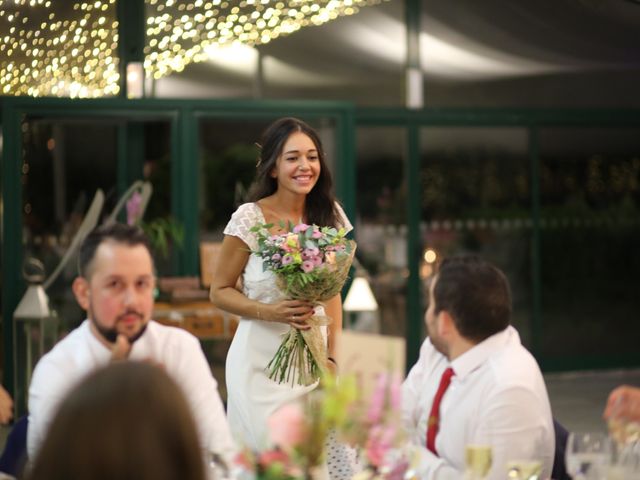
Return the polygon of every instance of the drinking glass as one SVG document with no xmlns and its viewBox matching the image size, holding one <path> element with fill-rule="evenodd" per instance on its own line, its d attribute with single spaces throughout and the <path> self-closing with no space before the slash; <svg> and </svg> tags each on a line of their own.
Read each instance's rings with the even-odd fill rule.
<svg viewBox="0 0 640 480">
<path fill-rule="evenodd" d="M 604 433 L 599 432 L 579 433 L 572 432 L 569 436 L 566 449 L 566 464 L 567 472 L 576 480 L 604 480 L 611 462 L 612 454 L 612 440 Z"/>
<path fill-rule="evenodd" d="M 507 463 L 507 471 L 508 473 L 507 478 L 510 480 L 538 480 L 541 478 L 542 464 L 540 461 L 524 460 L 522 461 L 512 461 Z"/>
<path fill-rule="evenodd" d="M 492 451 L 491 446 L 485 445 L 467 445 L 465 448 L 465 480 L 481 480 L 485 478 L 491 468 L 492 462 Z"/>
</svg>

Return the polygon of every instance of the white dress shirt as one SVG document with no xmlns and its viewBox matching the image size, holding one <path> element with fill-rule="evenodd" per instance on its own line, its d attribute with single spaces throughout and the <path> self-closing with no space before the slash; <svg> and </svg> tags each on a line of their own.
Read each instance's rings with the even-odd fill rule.
<svg viewBox="0 0 640 480">
<path fill-rule="evenodd" d="M 466 445 L 478 444 L 492 446 L 492 466 L 487 480 L 502 480 L 506 477 L 508 461 L 534 460 L 542 462 L 542 478 L 549 478 L 553 464 L 555 440 L 551 410 L 544 381 L 535 359 L 521 344 L 517 331 L 511 326 L 475 346 L 451 362 L 435 349 L 428 337 L 422 345 L 418 362 L 413 367 L 403 385 L 403 422 L 413 444 L 425 447 L 428 416 L 443 372 L 449 365 L 456 372 L 440 404 L 440 424 L 435 444 L 438 457 L 425 448 L 420 449 L 421 462 L 419 479 L 437 479 L 462 478 L 465 465 L 464 450 Z"/>
<path fill-rule="evenodd" d="M 165 326 L 150 320 L 145 333 L 133 344 L 129 359 L 142 361 L 149 360 L 163 365 L 167 373 L 181 388 L 192 410 L 204 453 L 215 452 L 231 463 L 235 450 L 235 446 L 230 433 L 223 405 L 217 389 L 217 385 L 197 338 L 182 329 Z M 88 374 L 110 362 L 111 351 L 92 334 L 89 320 L 85 320 L 80 326 L 56 344 L 52 350 L 42 357 L 35 368 L 29 390 L 29 422 L 27 434 L 28 459 L 33 460 L 44 439 L 60 403 L 71 389 Z"/>
</svg>

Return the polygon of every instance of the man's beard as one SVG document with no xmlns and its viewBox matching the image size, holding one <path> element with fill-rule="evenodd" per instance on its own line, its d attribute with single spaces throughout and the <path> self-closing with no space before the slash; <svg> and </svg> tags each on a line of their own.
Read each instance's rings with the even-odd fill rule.
<svg viewBox="0 0 640 480">
<path fill-rule="evenodd" d="M 115 343 L 119 334 L 115 326 L 111 328 L 103 327 L 96 319 L 95 313 L 90 306 L 90 319 L 96 329 L 105 340 L 110 343 Z M 145 332 L 148 324 L 148 323 L 143 324 L 139 331 L 133 335 L 126 338 L 132 346 Z M 120 317 L 133 314 L 137 315 L 141 318 L 144 318 L 138 312 L 132 311 L 127 311 L 116 320 L 116 326 Z"/>
</svg>

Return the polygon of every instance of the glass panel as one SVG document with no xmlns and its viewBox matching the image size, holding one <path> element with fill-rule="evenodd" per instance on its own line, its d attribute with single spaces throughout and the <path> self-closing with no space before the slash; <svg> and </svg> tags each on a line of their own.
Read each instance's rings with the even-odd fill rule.
<svg viewBox="0 0 640 480">
<path fill-rule="evenodd" d="M 636 321 L 640 308 L 637 274 L 640 270 L 640 256 L 636 253 L 640 240 L 640 137 L 637 129 L 573 128 L 553 128 L 540 131 L 540 149 L 542 316 L 544 327 L 542 346 L 545 355 L 566 357 L 584 355 L 610 356 L 638 353 L 637 340 L 640 334 L 640 324 Z"/>
<path fill-rule="evenodd" d="M 201 250 L 201 274 L 204 285 L 208 288 L 211 280 L 210 276 L 215 268 L 215 258 L 216 250 L 223 238 L 223 231 L 232 214 L 238 206 L 246 201 L 246 195 L 254 176 L 256 162 L 259 154 L 256 142 L 260 141 L 261 134 L 276 117 L 255 119 L 203 119 L 200 124 L 200 198 L 198 202 L 200 216 Z M 214 374 L 218 382 L 222 398 L 226 398 L 224 371 L 225 359 L 238 318 L 220 311 L 219 316 L 225 321 L 225 327 L 221 334 L 212 335 L 204 345 L 205 351 L 210 360 Z M 318 132 L 326 152 L 328 166 L 332 171 L 335 183 L 336 136 L 334 119 L 328 118 L 310 118 L 305 120 Z"/>
<path fill-rule="evenodd" d="M 370 280 L 372 290 L 379 306 L 378 312 L 363 312 L 354 314 L 352 325 L 353 329 L 405 337 L 406 327 L 406 290 L 408 275 L 407 258 L 406 181 L 404 173 L 405 157 L 406 129 L 395 127 L 362 127 L 357 129 L 357 186 L 356 193 L 357 215 L 355 226 L 355 236 L 358 246 L 356 257 Z"/>
<path fill-rule="evenodd" d="M 103 189 L 105 200 L 100 219 L 104 219 L 112 212 L 122 194 L 117 187 L 120 178 L 125 188 L 129 186 L 126 179 L 148 178 L 153 184 L 154 192 L 150 200 L 145 220 L 149 221 L 169 214 L 170 200 L 169 122 L 127 123 L 114 120 L 98 120 L 87 118 L 52 119 L 31 117 L 23 121 L 23 159 L 22 172 L 23 194 L 24 258 L 33 257 L 43 262 L 47 277 L 53 273 L 70 245 L 98 189 Z M 85 317 L 71 294 L 70 285 L 76 274 L 76 262 L 72 258 L 47 290 L 51 305 L 61 320 L 63 331 L 74 327 Z M 118 143 L 119 129 L 124 129 L 128 142 L 127 172 L 118 172 Z M 121 212 L 120 219 L 125 221 L 126 215 Z M 156 253 L 156 257 L 162 263 L 161 255 Z"/>
<path fill-rule="evenodd" d="M 420 227 L 423 245 L 421 273 L 425 303 L 428 298 L 428 285 L 433 273 L 433 262 L 442 257 L 463 253 L 475 253 L 492 262 L 505 272 L 511 284 L 514 308 L 512 322 L 519 331 L 525 345 L 530 341 L 532 298 L 530 251 L 531 245 L 531 208 L 529 162 L 527 154 L 528 131 L 520 128 L 505 128 L 440 127 L 421 129 L 421 184 L 422 198 Z"/>
</svg>

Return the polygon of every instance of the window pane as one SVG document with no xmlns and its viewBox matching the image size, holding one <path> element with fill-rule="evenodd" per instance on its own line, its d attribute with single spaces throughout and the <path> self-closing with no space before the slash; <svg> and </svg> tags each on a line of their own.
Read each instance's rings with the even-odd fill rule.
<svg viewBox="0 0 640 480">
<path fill-rule="evenodd" d="M 637 129 L 569 128 L 553 128 L 540 131 L 540 149 L 542 314 L 544 323 L 543 352 L 547 356 L 620 355 L 637 352 L 637 339 L 640 334 L 640 324 L 636 321 L 640 307 L 637 274 L 640 270 L 640 256 L 636 253 L 640 240 L 640 137 Z"/>
<path fill-rule="evenodd" d="M 24 258 L 33 257 L 43 262 L 47 277 L 53 273 L 69 247 L 98 189 L 102 189 L 105 197 L 98 224 L 111 214 L 123 193 L 118 191 L 118 178 L 149 179 L 154 188 L 144 219 L 148 221 L 168 216 L 170 207 L 170 193 L 169 122 L 153 121 L 127 124 L 121 121 L 85 118 L 32 118 L 25 119 L 22 126 L 23 156 L 22 174 L 23 192 Z M 70 284 L 77 273 L 77 262 L 72 258 L 47 290 L 51 305 L 60 319 L 63 331 L 74 327 L 85 317 L 71 294 Z M 128 155 L 127 172 L 118 172 L 118 135 L 121 128 L 126 129 Z M 154 254 L 160 273 L 164 272 L 165 257 L 157 250 Z M 118 218 L 125 221 L 127 209 L 122 209 Z M 123 189 L 130 185 L 124 184 Z"/>
<path fill-rule="evenodd" d="M 422 128 L 421 135 L 422 160 L 420 177 L 422 194 L 421 221 L 423 252 L 421 270 L 424 300 L 428 303 L 428 286 L 433 273 L 433 262 L 439 258 L 464 253 L 474 253 L 495 264 L 505 272 L 511 284 L 514 308 L 512 322 L 519 331 L 525 344 L 529 343 L 532 304 L 530 251 L 531 240 L 529 160 L 527 154 L 527 131 L 520 128 L 505 128 Z"/>
<path fill-rule="evenodd" d="M 364 312 L 355 314 L 353 329 L 404 337 L 406 330 L 406 290 L 408 275 L 407 259 L 406 182 L 404 173 L 406 129 L 394 127 L 362 127 L 357 130 L 357 186 L 356 193 L 357 215 L 355 226 L 355 236 L 358 246 L 356 257 L 370 278 L 372 290 L 379 306 L 378 312 Z"/>
</svg>

